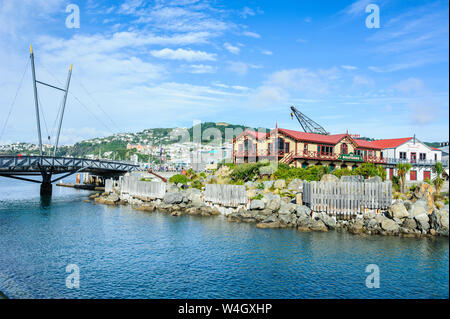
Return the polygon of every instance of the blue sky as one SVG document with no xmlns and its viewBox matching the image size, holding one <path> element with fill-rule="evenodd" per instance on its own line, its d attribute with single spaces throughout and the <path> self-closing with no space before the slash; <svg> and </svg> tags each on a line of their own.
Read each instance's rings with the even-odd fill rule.
<svg viewBox="0 0 450 319">
<path fill-rule="evenodd" d="M 333 133 L 348 132 L 376 138 L 389 138 L 415 135 L 426 142 L 448 140 L 449 92 L 448 56 L 449 18 L 449 1 L 279 1 L 218 1 L 189 0 L 155 1 L 127 0 L 118 1 L 0 0 L 0 88 L 1 104 L 0 131 L 4 124 L 29 57 L 28 46 L 32 42 L 36 57 L 38 79 L 63 86 L 70 63 L 74 64 L 73 75 L 61 139 L 62 143 L 73 143 L 81 139 L 121 132 L 133 132 L 152 127 L 191 126 L 194 120 L 225 122 L 274 128 L 276 121 L 279 127 L 300 129 L 299 124 L 290 118 L 289 106 L 294 105 Z M 36 142 L 31 75 L 29 69 L 0 143 L 19 141 Z M 40 86 L 40 96 L 44 111 L 43 136 L 54 136 L 55 118 L 61 97 L 60 93 Z M 371 3 L 379 5 L 381 24 L 379 29 L 366 28 L 366 6 Z M 80 7 L 80 29 L 66 28 L 66 6 L 72 3 Z"/>
</svg>

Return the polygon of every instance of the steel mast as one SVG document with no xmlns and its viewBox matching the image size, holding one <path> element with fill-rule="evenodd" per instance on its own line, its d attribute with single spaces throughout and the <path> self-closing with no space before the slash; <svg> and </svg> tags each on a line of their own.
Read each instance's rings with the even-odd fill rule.
<svg viewBox="0 0 450 319">
<path fill-rule="evenodd" d="M 325 135 L 329 135 L 329 131 L 328 133 L 323 127 L 313 120 L 304 114 L 299 111 L 293 106 L 291 106 L 291 118 L 296 117 L 304 131 L 308 133 L 312 133 Z"/>
</svg>

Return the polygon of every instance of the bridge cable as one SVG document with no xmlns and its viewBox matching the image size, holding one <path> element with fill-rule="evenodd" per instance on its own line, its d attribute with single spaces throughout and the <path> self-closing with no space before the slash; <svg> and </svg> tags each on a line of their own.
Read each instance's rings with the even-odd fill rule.
<svg viewBox="0 0 450 319">
<path fill-rule="evenodd" d="M 21 79 L 19 83 L 19 85 L 15 94 L 13 101 L 11 105 L 7 116 L 3 127 L 0 136 L 0 141 L 1 141 L 4 135 L 9 119 L 13 109 L 18 96 L 18 94 L 22 86 L 24 78 L 27 72 L 29 63 L 30 63 L 30 60 L 28 58 L 26 65 L 26 66 Z"/>
<path fill-rule="evenodd" d="M 90 98 L 93 102 L 105 115 L 117 130 L 120 131 L 120 129 L 119 127 L 111 117 L 100 105 L 93 97 L 91 93 L 87 90 L 80 80 L 76 77 L 75 78 L 78 84 L 85 92 Z"/>
<path fill-rule="evenodd" d="M 39 109 L 41 113 L 42 117 L 43 118 L 46 131 L 48 139 L 48 141 L 50 141 L 50 137 L 48 129 L 46 120 L 44 112 L 43 105 L 39 96 L 40 95 L 37 95 L 40 108 Z"/>
</svg>

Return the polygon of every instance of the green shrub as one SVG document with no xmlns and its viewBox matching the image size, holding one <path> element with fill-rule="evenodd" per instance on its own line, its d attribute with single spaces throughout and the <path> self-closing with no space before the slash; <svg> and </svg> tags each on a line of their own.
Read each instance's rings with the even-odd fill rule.
<svg viewBox="0 0 450 319">
<path fill-rule="evenodd" d="M 260 190 L 264 190 L 265 189 L 264 182 L 263 184 L 262 182 L 258 184 L 256 188 Z"/>
<path fill-rule="evenodd" d="M 230 175 L 231 179 L 234 181 L 242 180 L 243 182 L 248 181 L 252 179 L 257 175 L 259 174 L 259 168 L 268 164 L 264 163 L 258 162 L 256 163 L 247 163 L 243 164 L 235 165 Z"/>
<path fill-rule="evenodd" d="M 188 181 L 187 177 L 184 175 L 180 174 L 176 174 L 169 178 L 169 182 L 176 184 L 180 183 L 186 185 Z"/>
<path fill-rule="evenodd" d="M 341 178 L 343 176 L 349 176 L 353 174 L 353 171 L 349 170 L 350 169 L 346 169 L 338 168 L 340 169 L 335 169 L 332 174 L 338 177 L 339 178 Z"/>
<path fill-rule="evenodd" d="M 251 200 L 259 200 L 263 199 L 264 196 L 262 194 L 258 194 L 258 195 L 252 197 Z"/>
<path fill-rule="evenodd" d="M 197 179 L 198 180 L 193 181 L 191 184 L 191 188 L 196 188 L 200 190 L 204 187 L 204 185 L 201 181 Z"/>
</svg>

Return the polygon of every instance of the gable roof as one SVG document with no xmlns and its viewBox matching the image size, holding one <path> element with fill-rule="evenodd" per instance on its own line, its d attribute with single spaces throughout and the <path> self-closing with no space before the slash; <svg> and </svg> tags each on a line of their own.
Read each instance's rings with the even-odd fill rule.
<svg viewBox="0 0 450 319">
<path fill-rule="evenodd" d="M 326 135 L 310 133 L 303 132 L 284 129 L 279 128 L 278 131 L 297 140 L 302 141 L 306 141 L 320 143 L 335 145 L 343 139 L 347 137 L 355 143 L 357 147 L 373 149 L 381 149 L 379 146 L 375 145 L 370 142 L 365 140 L 355 139 L 351 138 L 348 134 L 342 134 Z"/>
<path fill-rule="evenodd" d="M 249 130 L 245 129 L 242 133 L 235 137 L 233 140 L 236 140 L 242 137 L 243 136 L 250 136 L 258 140 L 266 138 L 267 134 L 268 133 L 259 132 L 251 130 Z"/>
<path fill-rule="evenodd" d="M 384 139 L 376 140 L 371 142 L 372 144 L 377 146 L 383 149 L 390 148 L 395 148 L 407 142 L 412 139 L 414 138 L 412 137 L 408 137 L 406 138 Z"/>
</svg>

